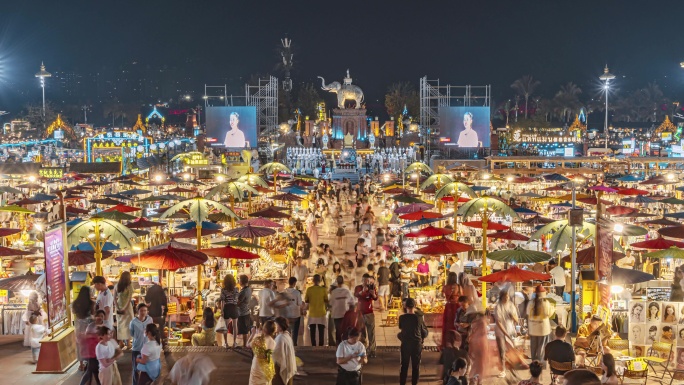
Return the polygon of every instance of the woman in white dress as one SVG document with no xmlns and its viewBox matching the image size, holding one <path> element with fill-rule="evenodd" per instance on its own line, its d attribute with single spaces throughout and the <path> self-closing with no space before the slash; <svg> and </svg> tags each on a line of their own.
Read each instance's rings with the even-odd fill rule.
<svg viewBox="0 0 684 385">
<path fill-rule="evenodd" d="M 275 373 L 275 369 L 272 354 L 275 348 L 275 342 L 274 337 L 276 329 L 275 324 L 273 320 L 267 320 L 259 333 L 256 328 L 252 328 L 251 334 L 247 344 L 253 351 L 253 356 L 252 365 L 250 370 L 249 385 L 271 385 Z"/>
<path fill-rule="evenodd" d="M 283 317 L 278 317 L 274 320 L 277 326 L 277 335 L 275 339 L 275 347 L 273 353 L 273 359 L 275 367 L 275 373 L 273 381 L 273 385 L 292 385 L 294 376 L 297 372 L 295 351 L 292 338 L 290 334 L 288 320 Z"/>
</svg>

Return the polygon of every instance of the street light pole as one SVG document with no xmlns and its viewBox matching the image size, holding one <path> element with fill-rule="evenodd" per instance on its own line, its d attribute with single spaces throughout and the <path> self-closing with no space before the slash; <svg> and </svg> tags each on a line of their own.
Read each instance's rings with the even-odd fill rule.
<svg viewBox="0 0 684 385">
<path fill-rule="evenodd" d="M 571 332 L 576 334 L 577 330 L 577 323 L 576 300 L 576 263 L 576 226 L 572 226 L 572 233 L 571 266 L 571 291 L 570 295 L 571 299 Z M 574 181 L 572 184 L 572 209 L 575 210 L 576 208 L 576 187 Z"/>
<path fill-rule="evenodd" d="M 45 79 L 51 77 L 51 73 L 47 72 L 45 66 L 43 62 L 41 62 L 40 70 L 39 72 L 35 74 L 35 77 L 40 79 L 40 82 L 42 90 L 42 110 L 43 124 L 45 119 L 46 114 L 45 105 L 46 104 L 45 99 Z"/>
<path fill-rule="evenodd" d="M 604 82 L 605 98 L 605 121 L 604 126 L 605 144 L 605 148 L 608 149 L 608 142 L 609 138 L 608 134 L 608 101 L 609 81 L 615 79 L 615 75 L 611 74 L 608 69 L 607 64 L 604 69 L 604 73 L 598 78 Z"/>
</svg>

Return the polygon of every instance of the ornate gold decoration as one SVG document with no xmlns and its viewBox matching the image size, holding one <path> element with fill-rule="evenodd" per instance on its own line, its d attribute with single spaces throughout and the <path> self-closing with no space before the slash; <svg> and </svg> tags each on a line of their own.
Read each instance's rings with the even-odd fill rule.
<svg viewBox="0 0 684 385">
<path fill-rule="evenodd" d="M 664 120 L 661 124 L 656 130 L 655 132 L 656 134 L 660 134 L 664 132 L 668 132 L 673 133 L 677 130 L 675 126 L 670 120 L 668 116 L 666 115 Z"/>
<path fill-rule="evenodd" d="M 141 130 L 144 135 L 146 132 L 146 127 L 143 123 L 141 116 L 141 114 L 138 114 L 138 117 L 136 122 L 132 129 L 134 131 Z"/>
<path fill-rule="evenodd" d="M 45 134 L 45 138 L 51 137 L 56 129 L 62 129 L 68 137 L 68 138 L 72 140 L 76 140 L 76 135 L 72 128 L 64 122 L 61 118 L 61 114 L 58 115 L 55 121 L 47 127 Z"/>
<path fill-rule="evenodd" d="M 575 120 L 569 128 L 569 132 L 577 131 L 586 132 L 587 128 L 587 126 L 580 121 L 579 116 L 580 115 L 576 115 L 576 119 Z"/>
</svg>

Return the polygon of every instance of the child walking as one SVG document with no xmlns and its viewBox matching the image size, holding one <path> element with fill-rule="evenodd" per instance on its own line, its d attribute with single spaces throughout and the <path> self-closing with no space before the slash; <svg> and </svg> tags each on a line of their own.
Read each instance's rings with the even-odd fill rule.
<svg viewBox="0 0 684 385">
<path fill-rule="evenodd" d="M 29 320 L 30 326 L 29 336 L 32 355 L 32 362 L 33 364 L 37 363 L 40 350 L 40 342 L 43 338 L 46 330 L 44 326 L 38 316 L 34 314 L 30 316 Z"/>
<path fill-rule="evenodd" d="M 98 334 L 100 341 L 96 348 L 96 354 L 99 364 L 99 379 L 101 385 L 120 385 L 122 384 L 116 360 L 123 355 L 123 354 L 117 343 L 112 338 L 111 329 L 105 326 L 101 326 L 98 330 Z"/>
</svg>

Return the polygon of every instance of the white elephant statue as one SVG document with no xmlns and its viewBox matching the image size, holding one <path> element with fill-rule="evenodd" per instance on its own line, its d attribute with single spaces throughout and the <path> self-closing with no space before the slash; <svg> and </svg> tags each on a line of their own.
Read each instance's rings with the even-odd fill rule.
<svg viewBox="0 0 684 385">
<path fill-rule="evenodd" d="M 360 109 L 362 103 L 364 99 L 364 94 L 360 87 L 350 84 L 346 84 L 342 85 L 336 81 L 326 85 L 323 77 L 319 76 L 322 81 L 322 89 L 337 94 L 338 104 L 338 108 L 344 109 L 344 102 L 347 100 L 355 100 L 355 109 Z"/>
</svg>

